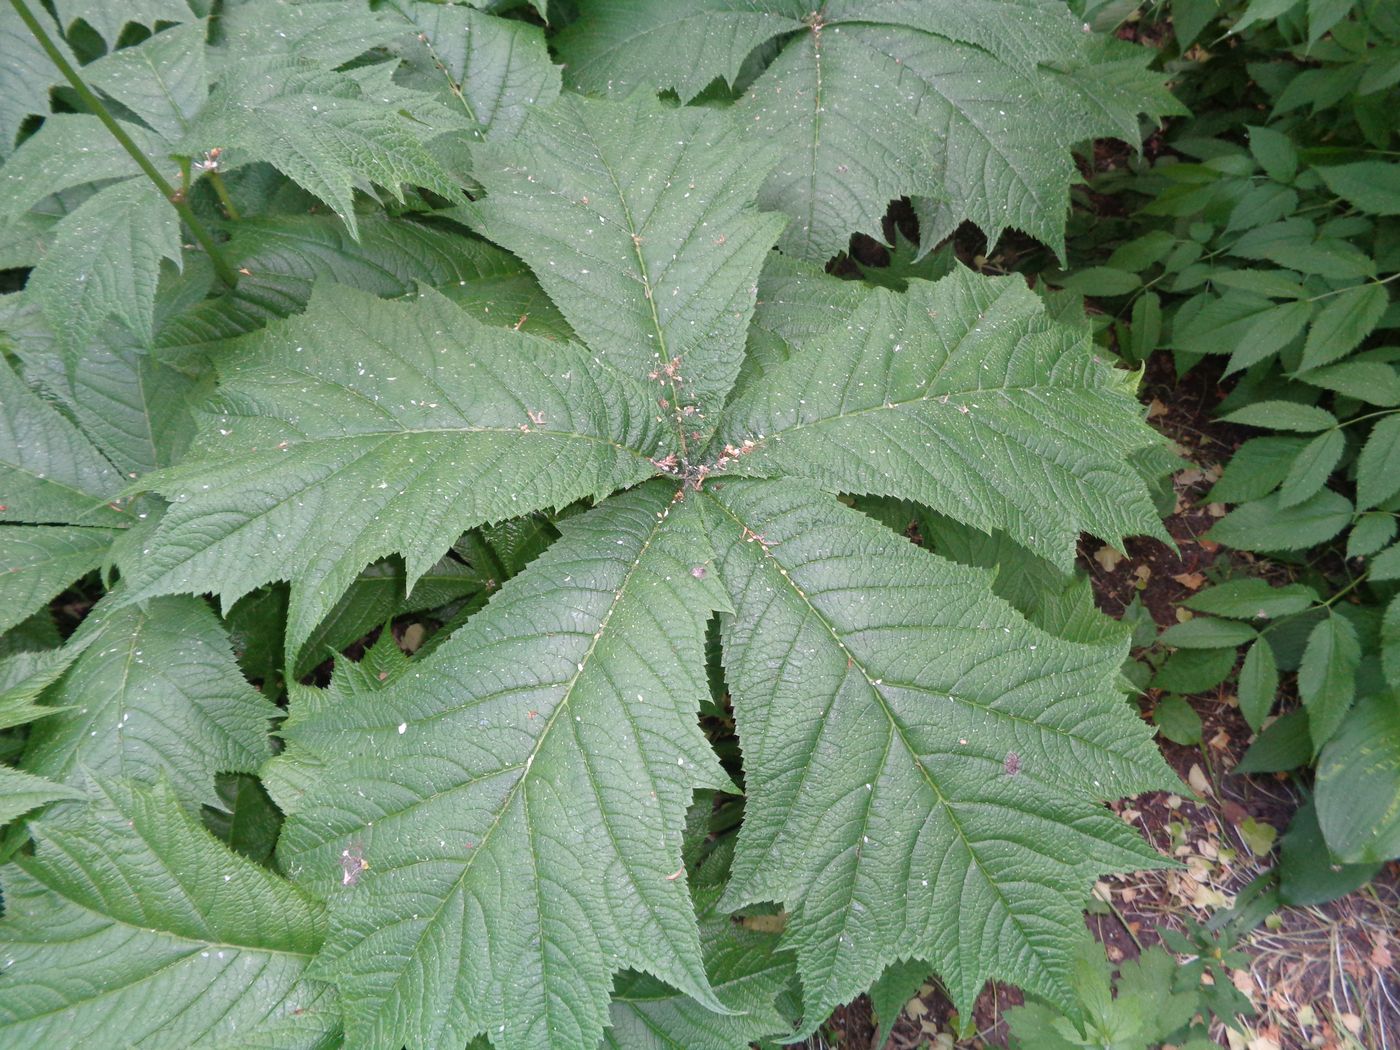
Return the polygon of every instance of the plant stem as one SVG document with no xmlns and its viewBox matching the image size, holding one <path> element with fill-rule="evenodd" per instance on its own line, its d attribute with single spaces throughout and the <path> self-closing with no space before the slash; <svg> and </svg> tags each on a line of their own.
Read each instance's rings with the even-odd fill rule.
<svg viewBox="0 0 1400 1050">
<path fill-rule="evenodd" d="M 115 119 L 57 47 L 24 0 L 11 0 L 12 5 L 35 39 L 92 113 L 99 119 L 162 194 L 175 208 L 209 257 L 220 280 L 231 288 L 237 285 L 237 273 L 225 258 L 211 235 L 191 209 L 183 193 L 175 189 Z"/>
<path fill-rule="evenodd" d="M 229 220 L 238 221 L 241 217 L 230 196 L 220 173 L 216 170 L 208 170 L 207 176 L 217 195 Z"/>
</svg>

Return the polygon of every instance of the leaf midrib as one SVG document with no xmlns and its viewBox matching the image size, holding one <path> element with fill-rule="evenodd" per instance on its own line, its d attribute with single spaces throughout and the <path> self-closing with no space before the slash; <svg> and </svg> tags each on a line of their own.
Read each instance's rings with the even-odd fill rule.
<svg viewBox="0 0 1400 1050">
<path fill-rule="evenodd" d="M 906 734 L 904 726 L 886 702 L 883 693 L 866 667 L 846 646 L 830 620 L 815 606 L 765 544 L 760 544 L 765 559 L 769 560 L 816 620 L 824 626 L 839 649 L 866 680 L 871 693 L 890 725 L 892 739 L 896 736 L 944 811 L 971 863 L 977 868 L 979 875 L 1003 909 L 1008 921 L 1014 925 L 1027 945 L 1031 944 L 1015 911 L 1010 906 L 1000 885 L 986 870 L 953 806 L 927 768 Z M 705 492 L 706 496 L 742 529 L 749 533 L 753 532 L 738 515 L 711 493 Z"/>
<path fill-rule="evenodd" d="M 663 513 L 652 525 L 633 563 L 626 572 L 588 647 L 577 663 L 577 669 L 565 685 L 564 693 L 544 724 L 529 754 L 518 766 L 523 772 L 507 791 L 491 823 L 480 836 L 457 877 L 432 912 L 427 915 L 413 944 L 406 955 L 411 958 L 418 954 L 424 941 L 450 901 L 462 888 L 477 858 L 483 854 L 488 843 L 512 807 L 515 799 L 529 778 L 533 762 L 540 752 L 559 718 L 569 707 L 574 691 L 616 610 L 656 536 L 664 526 L 668 515 Z M 406 967 L 390 987 L 390 992 L 395 992 L 408 973 Z M 390 995 L 385 994 L 376 1005 L 376 1017 Z M 538 891 L 537 868 L 532 868 L 536 873 L 535 883 Z M 532 848 L 529 852 L 533 863 L 535 852 Z M 528 826 L 528 810 L 526 832 L 533 834 Z"/>
</svg>

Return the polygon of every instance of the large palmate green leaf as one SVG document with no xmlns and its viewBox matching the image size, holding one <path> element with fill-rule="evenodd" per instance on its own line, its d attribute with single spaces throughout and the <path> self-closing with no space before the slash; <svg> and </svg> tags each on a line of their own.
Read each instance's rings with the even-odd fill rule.
<svg viewBox="0 0 1400 1050">
<path fill-rule="evenodd" d="M 105 526 L 129 524 L 128 516 L 109 503 L 123 485 L 117 472 L 72 423 L 25 386 L 6 361 L 0 363 L 0 494 L 0 520 L 12 522 L 65 523 Z"/>
<path fill-rule="evenodd" d="M 1143 423 L 1130 376 L 1097 361 L 1087 334 L 1048 319 L 1042 301 L 1017 277 L 991 281 L 960 269 L 936 284 L 913 280 L 906 295 L 873 289 L 844 323 L 805 339 L 789 359 L 750 384 L 727 410 L 719 437 L 732 447 L 747 449 L 734 469 L 753 474 L 796 473 L 819 479 L 837 491 L 909 497 L 982 530 L 1005 529 L 1016 541 L 1068 569 L 1081 530 L 1117 543 L 1124 534 L 1162 533 L 1147 488 L 1129 461 L 1129 453 L 1161 440 Z"/>
<path fill-rule="evenodd" d="M 386 10 L 397 13 L 413 31 L 412 41 L 400 48 L 414 75 L 401 74 L 401 80 L 426 88 L 430 86 L 443 88 L 477 128 L 479 136 L 500 139 L 517 134 L 531 106 L 548 104 L 560 94 L 560 69 L 551 62 L 541 29 L 519 21 L 499 18 L 465 7 L 409 0 L 389 4 Z"/>
<path fill-rule="evenodd" d="M 109 46 L 113 46 L 124 27 L 133 23 L 153 28 L 157 22 L 181 23 L 193 20 L 194 16 L 186 0 L 126 0 L 116 5 L 103 0 L 56 0 L 55 7 L 65 30 L 75 21 L 82 20 L 98 33 Z"/>
<path fill-rule="evenodd" d="M 150 555 L 128 569 L 129 601 L 162 593 L 216 591 L 228 606 L 255 587 L 277 579 L 293 579 L 287 650 L 293 654 L 368 562 L 395 553 L 404 555 L 410 585 L 469 527 L 586 497 L 598 497 L 656 473 L 652 460 L 671 451 L 647 381 L 622 376 L 584 351 L 485 326 L 437 295 L 410 303 L 391 303 L 337 286 L 322 286 L 304 315 L 278 323 L 222 351 L 220 396 L 193 457 L 147 481 L 174 502 L 151 540 Z"/>
<path fill-rule="evenodd" d="M 181 265 L 181 239 L 177 214 L 156 188 L 144 179 L 122 181 L 99 191 L 57 224 L 53 243 L 30 275 L 27 291 L 41 305 L 50 324 L 68 347 L 83 347 L 110 318 L 121 322 L 137 339 L 149 341 L 153 337 L 155 297 L 163 259 Z"/>
<path fill-rule="evenodd" d="M 60 74 L 11 4 L 0 8 L 0 52 L 6 59 L 0 66 L 0 162 L 12 153 L 19 130 L 28 116 L 48 113 L 50 88 L 60 79 Z M 47 10 L 40 8 L 33 12 L 49 34 L 56 38 L 55 45 L 67 61 L 75 64 L 75 59 L 61 37 L 57 37 L 56 29 Z"/>
<path fill-rule="evenodd" d="M 699 501 L 734 611 L 724 625 L 724 662 L 744 749 L 748 801 L 727 902 L 783 901 L 790 911 L 787 944 L 797 950 L 808 1014 L 815 1019 L 863 989 L 897 958 L 927 959 L 965 1014 L 987 978 L 997 977 L 1063 1001 L 1068 997 L 1072 942 L 1082 929 L 1081 908 L 1096 871 L 1154 866 L 1157 856 L 1097 800 L 1170 785 L 1172 778 L 1143 724 L 1122 703 L 1113 685 L 1124 652 L 1060 641 L 1032 626 L 990 593 L 986 574 L 938 559 L 805 483 L 736 481 L 707 486 Z"/>
<path fill-rule="evenodd" d="M 404 91 L 392 107 L 349 74 L 335 72 L 295 59 L 248 59 L 235 63 L 220 80 L 206 105 L 172 151 L 184 156 L 198 156 L 219 148 L 221 164 L 233 166 L 257 160 L 270 162 L 299 185 L 326 202 L 355 234 L 357 225 L 352 196 L 357 183 L 369 181 L 400 197 L 405 185 L 426 187 L 450 198 L 457 194 L 458 185 L 427 150 L 425 141 L 456 126 L 442 107 L 427 103 L 427 97 Z"/>
<path fill-rule="evenodd" d="M 64 526 L 0 527 L 0 634 L 8 630 L 42 607 L 76 579 L 101 566 L 116 534 L 113 529 Z"/>
<path fill-rule="evenodd" d="M 226 225 L 230 238 L 225 249 L 242 275 L 237 289 L 227 295 L 199 301 L 166 320 L 156 338 L 157 353 L 177 360 L 216 351 L 221 341 L 254 331 L 271 320 L 303 311 L 317 281 L 331 281 L 389 298 L 410 295 L 422 283 L 438 289 L 482 322 L 556 339 L 570 339 L 572 331 L 522 261 L 484 240 L 463 237 L 456 226 L 370 214 L 359 218 L 356 239 L 334 215 L 292 215 L 270 220 L 249 219 Z"/>
<path fill-rule="evenodd" d="M 751 203 L 767 170 L 766 154 L 743 141 L 732 123 L 711 112 L 671 109 L 646 100 L 620 107 L 567 95 L 554 106 L 533 112 L 516 140 L 477 148 L 474 174 L 489 193 L 473 210 L 484 233 L 528 262 L 574 329 L 601 358 L 635 376 L 653 375 L 682 430 L 707 434 L 714 425 L 704 419 L 721 405 L 740 366 L 758 271 L 782 225 L 781 216 L 759 214 Z"/>
<path fill-rule="evenodd" d="M 963 219 L 978 223 L 993 243 L 1008 226 L 1023 229 L 1062 253 L 1069 187 L 1077 178 L 1069 148 L 1081 140 L 1109 134 L 1137 142 L 1137 113 L 1164 114 L 1177 108 L 1157 77 L 1144 68 L 1150 56 L 1088 34 L 1059 0 L 830 0 L 817 6 L 796 0 L 709 0 L 703 5 L 645 0 L 611 0 L 583 5 L 581 20 L 559 40 L 570 77 L 586 90 L 627 94 L 639 83 L 676 90 L 687 100 L 717 76 L 733 82 L 748 53 L 768 39 L 786 34 L 777 55 L 735 106 L 740 125 L 753 141 L 779 141 L 784 157 L 764 187 L 761 202 L 793 217 L 780 243 L 785 251 L 820 261 L 845 248 L 852 231 L 880 235 L 880 221 L 891 197 L 917 196 L 924 248 L 949 235 Z"/>
<path fill-rule="evenodd" d="M 327 763 L 315 791 L 295 806 L 278 852 L 285 868 L 330 896 L 331 932 L 317 971 L 342 989 L 350 1038 L 361 1047 L 460 1045 L 485 1031 L 496 1048 L 592 1047 L 602 1035 L 613 972 L 629 966 L 647 971 L 723 1013 L 708 984 L 681 859 L 681 834 L 692 789 L 727 785 L 695 719 L 705 695 L 704 633 L 711 610 L 722 605 L 692 500 L 678 500 L 674 485 L 655 482 L 563 524 L 563 538 L 499 592 L 493 601 L 430 659 L 378 693 L 294 712 L 285 733 Z"/>
<path fill-rule="evenodd" d="M 208 27 L 203 20 L 161 31 L 135 47 L 119 49 L 83 68 L 83 77 L 88 83 L 118 101 L 165 140 L 175 140 L 188 129 L 192 120 L 208 99 L 209 81 L 205 44 Z"/>
<path fill-rule="evenodd" d="M 6 824 L 19 816 L 51 801 L 62 799 L 80 799 L 85 797 L 82 792 L 74 788 L 23 772 L 6 765 L 0 765 L 0 825 Z"/>
<path fill-rule="evenodd" d="M 85 646 L 61 681 L 46 693 L 45 701 L 63 709 L 41 721 L 31 732 L 22 766 L 33 773 L 72 784 L 93 773 L 148 782 L 167 777 L 183 798 L 210 801 L 215 797 L 214 776 L 220 772 L 253 772 L 270 754 L 269 729 L 278 709 L 247 684 L 234 661 L 226 632 L 201 599 L 167 596 L 139 606 L 114 609 L 106 601 L 88 617 L 69 646 Z"/>
<path fill-rule="evenodd" d="M 694 892 L 699 919 L 702 950 L 711 984 L 717 997 L 734 1012 L 721 1015 L 648 975 L 634 972 L 620 974 L 615 983 L 609 1019 L 601 1050 L 747 1050 L 757 1039 L 790 1035 L 794 1019 L 782 1008 L 795 979 L 795 960 L 792 954 L 779 948 L 779 933 L 772 929 L 753 929 L 718 908 L 724 883 L 710 881 L 713 857 L 702 865 Z"/>
<path fill-rule="evenodd" d="M 129 480 L 176 462 L 185 451 L 195 431 L 190 402 L 199 386 L 194 378 L 160 362 L 114 329 L 107 334 L 115 337 L 89 343 L 79 355 L 56 354 L 23 346 L 19 351 L 29 377 L 56 399 L 109 461 Z"/>
<path fill-rule="evenodd" d="M 75 1050 L 116 1041 L 128 1046 L 199 1048 L 259 1047 L 268 1050 L 314 1050 L 329 1045 L 339 1026 L 332 992 L 304 974 L 325 933 L 324 910 L 289 883 L 225 848 L 182 809 L 178 796 L 166 783 L 147 788 L 114 781 L 91 784 L 92 803 L 64 803 L 30 824 L 36 852 L 2 870 L 6 910 L 0 925 L 0 949 L 7 964 L 0 988 L 0 1041 L 6 1045 Z"/>
</svg>

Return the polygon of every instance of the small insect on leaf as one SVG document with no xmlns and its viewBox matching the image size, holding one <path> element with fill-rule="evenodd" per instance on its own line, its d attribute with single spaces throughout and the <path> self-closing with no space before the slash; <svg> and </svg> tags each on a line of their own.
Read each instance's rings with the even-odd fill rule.
<svg viewBox="0 0 1400 1050">
<path fill-rule="evenodd" d="M 343 873 L 342 886 L 352 887 L 358 882 L 361 876 L 370 866 L 369 862 L 364 859 L 360 845 L 352 845 L 342 851 L 340 861 Z"/>
<path fill-rule="evenodd" d="M 1014 777 L 1020 773 L 1021 769 L 1021 759 L 1017 752 L 1012 751 L 1006 754 L 1004 762 L 1004 771 L 1006 775 Z"/>
</svg>

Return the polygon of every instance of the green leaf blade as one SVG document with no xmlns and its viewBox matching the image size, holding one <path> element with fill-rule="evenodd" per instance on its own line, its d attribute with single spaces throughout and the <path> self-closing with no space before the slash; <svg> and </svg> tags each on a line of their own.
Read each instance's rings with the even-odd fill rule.
<svg viewBox="0 0 1400 1050">
<path fill-rule="evenodd" d="M 695 721 L 700 698 L 708 696 L 703 657 L 705 622 L 723 597 L 707 579 L 709 554 L 690 499 L 677 501 L 673 485 L 655 482 L 563 524 L 563 538 L 515 578 L 424 665 L 359 704 L 326 705 L 294 721 L 290 738 L 329 763 L 319 785 L 294 809 L 279 850 L 284 864 L 331 893 L 332 930 L 320 971 L 334 977 L 346 1000 L 351 1038 L 367 1048 L 463 1043 L 485 1030 L 496 1047 L 594 1046 L 602 1035 L 612 972 L 628 966 L 647 970 L 719 1012 L 725 1010 L 709 989 L 679 854 L 684 815 L 693 789 L 727 784 Z M 343 875 L 344 850 L 362 848 L 367 871 Z"/>
<path fill-rule="evenodd" d="M 1104 647 L 1059 642 L 1033 627 L 988 592 L 985 574 L 945 563 L 803 482 L 728 481 L 705 488 L 703 509 L 735 614 L 724 622 L 725 665 L 744 746 L 749 799 L 727 902 L 785 900 L 810 1019 L 861 990 L 897 957 L 927 958 L 964 1011 L 992 974 L 1060 1000 L 1067 999 L 1069 959 L 1081 922 L 1078 908 L 1094 868 L 1152 865 L 1158 860 L 1091 800 L 1171 782 L 1144 726 L 1126 710 L 1113 687 L 1118 655 Z M 871 580 L 901 581 L 867 602 Z"/>
<path fill-rule="evenodd" d="M 317 293 L 306 313 L 253 335 L 223 358 L 221 397 L 193 457 L 149 482 L 173 500 L 152 541 L 152 554 L 130 569 L 128 601 L 163 593 L 215 591 L 229 605 L 255 587 L 276 579 L 293 579 L 287 650 L 292 655 L 366 564 L 393 553 L 404 555 L 410 585 L 469 527 L 588 497 L 598 498 L 657 473 L 653 460 L 668 451 L 646 383 L 619 376 L 576 347 L 564 347 L 481 325 L 439 296 L 396 305 L 333 286 Z"/>
<path fill-rule="evenodd" d="M 1126 458 L 1130 449 L 1150 447 L 1157 439 L 1143 421 L 1127 377 L 1094 360 L 1083 335 L 1046 317 L 1040 300 L 1018 279 L 986 279 L 961 269 L 934 285 L 913 281 L 905 297 L 879 289 L 865 298 L 847 327 L 820 334 L 784 364 L 745 390 L 727 410 L 719 437 L 741 453 L 728 469 L 750 475 L 785 473 L 814 478 L 834 491 L 909 497 L 982 530 L 1005 528 L 1014 539 L 1063 568 L 1068 568 L 1081 530 L 1114 542 L 1132 532 L 1164 536 L 1144 484 Z"/>
<path fill-rule="evenodd" d="M 528 262 L 575 331 L 607 363 L 638 378 L 655 373 L 657 395 L 671 402 L 669 413 L 693 406 L 680 425 L 707 435 L 741 365 L 748 321 L 753 311 L 758 273 L 783 223 L 781 216 L 761 214 L 751 205 L 769 163 L 768 154 L 743 141 L 730 123 L 711 111 L 667 108 L 645 99 L 619 104 L 566 96 L 548 110 L 536 110 L 515 141 L 477 148 L 475 175 L 489 193 L 471 211 L 484 233 Z"/>
<path fill-rule="evenodd" d="M 86 646 L 60 683 L 46 694 L 46 700 L 65 709 L 43 720 L 32 730 L 23 761 L 25 770 L 66 783 L 79 782 L 89 773 L 150 783 L 167 776 L 185 798 L 214 800 L 214 774 L 229 771 L 253 772 L 271 753 L 269 734 L 276 707 L 242 680 L 223 628 L 201 600 L 180 597 L 156 599 L 143 608 L 112 609 L 110 603 L 91 614 L 70 646 Z"/>
<path fill-rule="evenodd" d="M 5 869 L 6 913 L 0 924 L 0 942 L 11 964 L 0 992 L 0 1038 L 11 1044 L 78 1050 L 119 1032 L 130 1042 L 200 1048 L 267 1043 L 293 1050 L 311 1050 L 336 1033 L 337 1017 L 325 1005 L 329 990 L 303 978 L 325 932 L 324 911 L 286 881 L 227 850 L 186 814 L 168 784 L 148 788 L 104 782 L 92 785 L 93 803 L 56 807 L 30 825 L 36 844 L 35 855 Z M 267 1036 L 279 1029 L 301 1030 L 301 1038 L 275 1041 Z"/>
</svg>

